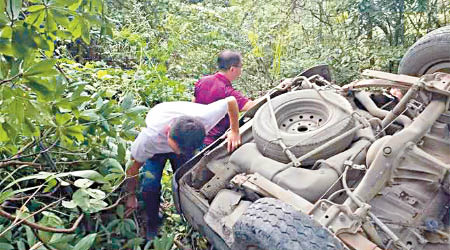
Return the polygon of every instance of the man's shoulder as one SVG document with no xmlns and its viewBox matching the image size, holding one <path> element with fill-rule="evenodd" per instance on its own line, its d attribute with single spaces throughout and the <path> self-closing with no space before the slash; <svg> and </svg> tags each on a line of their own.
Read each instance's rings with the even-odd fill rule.
<svg viewBox="0 0 450 250">
<path fill-rule="evenodd" d="M 223 84 L 226 84 L 226 82 L 217 72 L 216 74 L 208 75 L 205 76 L 200 79 L 197 83 L 197 85 L 203 85 L 205 83 Z"/>
</svg>

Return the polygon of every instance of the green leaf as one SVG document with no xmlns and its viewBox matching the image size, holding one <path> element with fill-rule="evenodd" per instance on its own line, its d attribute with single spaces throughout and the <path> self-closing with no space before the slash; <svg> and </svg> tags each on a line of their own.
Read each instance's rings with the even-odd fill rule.
<svg viewBox="0 0 450 250">
<path fill-rule="evenodd" d="M 58 182 L 53 178 L 51 178 L 47 183 L 47 184 L 44 190 L 44 193 L 47 192 L 51 191 L 52 188 L 56 186 Z"/>
<path fill-rule="evenodd" d="M 9 39 L 0 38 L 0 54 L 2 54 L 8 56 L 14 56 L 15 54 L 14 50 L 12 46 L 11 40 Z"/>
<path fill-rule="evenodd" d="M 68 8 L 69 9 L 73 11 L 75 11 L 77 8 L 78 10 L 78 8 L 82 2 L 82 0 L 77 0 L 79 1 L 71 1 L 75 3 L 69 5 Z"/>
<path fill-rule="evenodd" d="M 28 13 L 29 12 L 35 12 L 43 9 L 46 7 L 43 5 L 33 5 L 27 8 Z"/>
<path fill-rule="evenodd" d="M 14 194 L 13 190 L 9 189 L 5 191 L 0 193 L 0 203 L 2 203 L 8 199 L 10 197 L 14 195 Z"/>
<path fill-rule="evenodd" d="M 148 108 L 144 106 L 138 106 L 134 107 L 124 112 L 127 114 L 137 114 L 145 112 L 149 109 Z"/>
<path fill-rule="evenodd" d="M 22 0 L 6 0 L 6 11 L 10 17 L 11 16 L 14 20 L 15 19 L 19 16 L 20 10 L 22 6 Z"/>
<path fill-rule="evenodd" d="M 95 121 L 100 119 L 100 117 L 97 113 L 96 115 L 96 110 L 92 109 L 88 110 L 86 110 L 82 112 L 81 111 L 80 118 L 82 119 L 90 121 Z"/>
<path fill-rule="evenodd" d="M 92 198 L 100 200 L 104 199 L 106 196 L 106 195 L 103 191 L 96 189 L 91 189 L 89 188 L 86 190 L 87 192 Z"/>
<path fill-rule="evenodd" d="M 13 38 L 12 37 L 12 28 L 9 26 L 5 26 L 4 28 L 0 29 L 0 38 L 9 39 Z"/>
<path fill-rule="evenodd" d="M 69 21 L 66 14 L 61 11 L 55 9 L 51 9 L 53 10 L 50 10 L 53 16 L 53 17 L 57 23 L 67 29 L 68 29 L 69 25 Z"/>
<path fill-rule="evenodd" d="M 66 124 L 72 117 L 70 114 L 66 113 L 63 114 L 57 113 L 55 117 L 56 123 L 61 126 Z"/>
<path fill-rule="evenodd" d="M 35 244 L 36 240 L 36 238 L 32 230 L 29 226 L 25 226 L 25 227 L 27 242 L 29 246 L 33 246 Z"/>
<path fill-rule="evenodd" d="M 89 208 L 89 196 L 85 190 L 83 189 L 79 189 L 73 194 L 72 198 L 74 203 L 82 209 L 85 210 Z"/>
<path fill-rule="evenodd" d="M 92 180 L 99 183 L 105 183 L 104 177 L 96 171 L 92 170 L 79 170 L 81 171 L 76 171 L 67 173 L 67 175 L 75 176 L 76 177 L 80 177 Z"/>
<path fill-rule="evenodd" d="M 81 188 L 87 188 L 91 186 L 94 182 L 88 179 L 79 179 L 74 182 L 74 184 L 75 186 Z"/>
<path fill-rule="evenodd" d="M 56 63 L 56 59 L 46 59 L 48 60 L 44 60 L 37 63 L 32 66 L 24 72 L 24 76 L 44 75 L 48 77 L 50 75 L 55 75 L 58 73 L 55 69 L 54 66 Z"/>
<path fill-rule="evenodd" d="M 82 39 L 86 44 L 90 44 L 90 26 L 87 22 L 83 21 L 81 23 L 81 37 Z"/>
<path fill-rule="evenodd" d="M 98 234 L 90 234 L 81 239 L 74 247 L 74 249 L 79 250 L 89 250 L 93 244 L 97 235 Z"/>
<path fill-rule="evenodd" d="M 0 243 L 0 249 L 5 250 L 13 250 L 15 249 L 13 245 L 6 243 Z"/>
<path fill-rule="evenodd" d="M 27 249 L 24 242 L 20 240 L 20 241 L 17 242 L 17 244 L 18 250 L 26 250 Z"/>
<path fill-rule="evenodd" d="M 74 19 L 69 23 L 68 30 L 72 33 L 73 39 L 79 38 L 81 35 L 81 30 L 82 28 L 80 22 L 80 17 L 78 16 L 74 16 Z"/>
<path fill-rule="evenodd" d="M 9 139 L 7 132 L 3 129 L 3 125 L 1 123 L 0 125 L 0 142 L 4 142 L 9 141 L 10 137 Z"/>
<path fill-rule="evenodd" d="M 50 241 L 49 243 L 51 244 L 66 243 L 67 243 L 73 240 L 76 236 L 76 234 L 67 235 L 63 234 L 54 234 L 54 235 Z M 55 237 L 56 236 L 58 237 Z"/>
<path fill-rule="evenodd" d="M 81 125 L 73 125 L 75 126 L 71 126 L 64 129 L 64 134 L 74 137 L 80 142 L 81 142 L 84 140 L 83 131 L 85 127 Z"/>
<path fill-rule="evenodd" d="M 88 210 L 87 211 L 91 213 L 95 213 L 100 211 L 109 205 L 105 202 L 101 200 L 95 199 L 90 199 L 89 202 L 90 203 L 89 206 L 90 206 Z"/>
<path fill-rule="evenodd" d="M 14 45 L 12 48 L 16 57 L 25 58 L 30 57 L 32 53 L 30 53 L 30 50 L 37 48 L 37 46 L 33 39 L 36 35 L 36 33 L 31 29 L 24 26 L 17 26 L 13 29 L 13 33 L 12 42 Z"/>
<path fill-rule="evenodd" d="M 62 206 L 66 208 L 71 209 L 75 208 L 77 205 L 74 201 L 62 201 Z"/>
<path fill-rule="evenodd" d="M 132 107 L 133 103 L 133 101 L 134 97 L 132 93 L 129 93 L 125 95 L 125 97 L 120 105 L 122 108 L 122 109 L 126 110 Z"/>
<path fill-rule="evenodd" d="M 9 21 L 7 16 L 6 15 L 3 10 L 0 10 L 0 27 L 3 27 L 8 24 Z M 2 2 L 3 1 L 0 1 L 0 5 Z"/>
<path fill-rule="evenodd" d="M 125 172 L 122 167 L 120 163 L 115 159 L 111 158 L 106 158 L 108 159 L 103 160 L 101 164 L 104 166 L 108 167 L 108 169 L 110 172 L 121 173 L 125 173 Z"/>
<path fill-rule="evenodd" d="M 37 11 L 30 14 L 25 18 L 25 22 L 32 25 L 38 28 L 43 21 L 45 17 L 45 12 L 43 11 Z"/>
<path fill-rule="evenodd" d="M 123 162 L 125 161 L 126 152 L 126 148 L 125 143 L 122 142 L 118 144 L 117 155 L 118 161 Z"/>
<path fill-rule="evenodd" d="M 28 80 L 25 84 L 37 93 L 41 95 L 43 97 L 50 97 L 52 92 L 49 87 L 50 84 L 48 80 L 44 78 L 36 77 L 25 77 L 26 80 Z"/>
<path fill-rule="evenodd" d="M 22 101 L 15 97 L 12 97 L 13 100 L 10 105 L 8 110 L 11 115 L 13 115 L 13 117 L 11 118 L 15 118 L 18 120 L 18 124 L 22 124 L 24 120 L 24 113 Z"/>
<path fill-rule="evenodd" d="M 28 117 L 29 116 L 28 112 L 24 115 L 26 116 L 23 124 L 22 125 L 22 131 L 24 136 L 39 136 L 39 132 L 40 132 L 34 125 Z M 34 113 L 33 115 L 35 115 Z"/>
<path fill-rule="evenodd" d="M 57 30 L 58 28 L 54 18 L 52 12 L 48 11 L 46 11 L 47 15 L 46 20 L 46 28 L 49 32 L 53 32 Z"/>
</svg>

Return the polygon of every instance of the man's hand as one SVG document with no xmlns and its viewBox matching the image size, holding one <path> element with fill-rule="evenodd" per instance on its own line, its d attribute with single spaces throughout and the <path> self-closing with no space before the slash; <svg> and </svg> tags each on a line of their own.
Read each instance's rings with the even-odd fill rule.
<svg viewBox="0 0 450 250">
<path fill-rule="evenodd" d="M 280 90 L 286 90 L 290 89 L 294 81 L 295 80 L 291 78 L 287 78 L 285 79 L 278 84 L 275 88 L 276 88 Z"/>
<path fill-rule="evenodd" d="M 124 216 L 127 217 L 129 216 L 137 209 L 138 203 L 137 199 L 135 194 L 132 194 L 127 197 L 126 206 L 126 208 Z"/>
<path fill-rule="evenodd" d="M 228 112 L 230 124 L 230 132 L 228 132 L 227 137 L 227 141 L 228 145 L 227 146 L 228 152 L 231 152 L 235 150 L 241 143 L 241 141 L 239 131 L 239 123 L 238 118 L 239 114 L 239 110 L 237 102 L 234 96 L 230 96 L 226 98 L 228 103 Z"/>
<path fill-rule="evenodd" d="M 133 213 L 136 209 L 138 205 L 138 204 L 135 193 L 136 188 L 138 183 L 137 176 L 139 172 L 139 168 L 144 164 L 135 160 L 134 160 L 133 164 L 128 168 L 126 172 L 127 176 L 126 189 L 130 194 L 127 198 L 126 202 L 126 206 L 125 217 L 127 217 Z"/>
<path fill-rule="evenodd" d="M 390 94 L 394 96 L 399 100 L 403 97 L 403 94 L 400 89 L 396 88 L 391 88 L 390 90 Z"/>
<path fill-rule="evenodd" d="M 231 152 L 235 150 L 241 143 L 241 138 L 239 132 L 233 132 L 231 129 L 227 134 L 227 148 L 228 152 Z"/>
</svg>

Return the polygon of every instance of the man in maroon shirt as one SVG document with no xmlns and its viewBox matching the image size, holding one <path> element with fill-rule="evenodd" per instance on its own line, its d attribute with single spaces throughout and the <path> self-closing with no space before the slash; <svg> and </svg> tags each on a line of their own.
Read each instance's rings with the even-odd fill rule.
<svg viewBox="0 0 450 250">
<path fill-rule="evenodd" d="M 238 78 L 241 74 L 242 66 L 242 58 L 240 53 L 235 51 L 225 50 L 220 53 L 218 59 L 218 65 L 219 71 L 212 75 L 205 76 L 195 83 L 195 87 L 194 94 L 196 103 L 207 104 L 223 99 L 229 96 L 233 96 L 236 98 L 240 111 L 246 111 L 255 105 L 255 101 L 250 100 L 241 93 L 233 88 L 232 81 Z M 228 116 L 226 116 L 212 129 L 209 132 L 204 141 L 205 145 L 209 145 L 222 135 L 229 127 L 229 123 Z"/>
</svg>

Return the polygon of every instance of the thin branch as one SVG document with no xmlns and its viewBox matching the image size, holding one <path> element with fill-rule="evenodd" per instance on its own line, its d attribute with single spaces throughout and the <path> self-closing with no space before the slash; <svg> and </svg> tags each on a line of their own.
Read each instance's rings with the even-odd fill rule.
<svg viewBox="0 0 450 250">
<path fill-rule="evenodd" d="M 4 162 L 0 162 L 0 168 L 3 168 L 8 166 L 17 165 L 24 165 L 36 167 L 41 167 L 41 164 L 30 162 L 24 162 L 15 160 L 11 160 L 11 161 Z"/>
<path fill-rule="evenodd" d="M 101 211 L 109 210 L 113 208 L 114 208 L 119 205 L 122 200 L 131 194 L 132 193 L 128 193 L 118 199 L 117 200 L 115 203 L 109 206 L 102 209 Z"/>
<path fill-rule="evenodd" d="M 27 199 L 32 195 L 27 195 L 25 196 L 13 197 L 6 199 L 9 201 L 19 201 Z M 46 198 L 56 200 L 60 199 L 58 198 L 48 194 L 37 194 L 39 195 L 35 195 L 34 197 L 41 198 Z"/>
<path fill-rule="evenodd" d="M 53 202 L 34 212 L 22 219 L 19 218 L 21 217 L 16 217 L 9 214 L 1 209 L 0 214 L 1 215 L 9 219 L 9 218 L 7 215 L 14 217 L 13 223 L 1 233 L 0 232 L 0 237 L 1 237 L 7 232 L 16 226 L 26 222 L 28 218 L 34 217 L 34 215 L 39 214 L 39 213 L 44 211 L 48 208 L 54 206 L 58 203 L 63 200 L 62 198 L 57 201 Z M 22 209 L 19 209 L 19 211 L 22 211 Z"/>
<path fill-rule="evenodd" d="M 33 139 L 32 141 L 27 144 L 22 148 L 18 151 L 14 157 L 15 157 L 21 154 L 30 147 L 34 145 L 35 144 L 35 140 Z"/>
<path fill-rule="evenodd" d="M 70 165 L 74 165 L 82 163 L 98 162 L 102 161 L 100 160 L 78 160 L 80 161 L 64 162 L 55 162 L 55 164 L 61 164 Z"/>
<path fill-rule="evenodd" d="M 34 250 L 38 249 L 43 246 L 43 243 L 41 242 L 37 242 L 37 243 L 33 245 L 30 249 L 30 250 Z"/>
<path fill-rule="evenodd" d="M 35 229 L 48 232 L 57 233 L 72 233 L 76 230 L 84 216 L 84 214 L 81 214 L 74 223 L 71 228 L 68 229 L 60 228 L 49 227 L 37 224 L 26 220 L 27 218 L 20 223 L 22 223 Z M 2 216 L 12 221 L 16 220 L 16 217 L 12 215 L 1 209 L 0 210 L 0 216 Z"/>
<path fill-rule="evenodd" d="M 17 78 L 22 77 L 23 75 L 23 73 L 20 73 L 16 75 L 9 79 L 5 79 L 0 81 L 0 85 L 5 84 L 3 83 L 11 82 Z"/>
<path fill-rule="evenodd" d="M 50 146 L 44 150 L 42 150 L 39 152 L 31 154 L 19 156 L 15 156 L 11 158 L 3 160 L 0 160 L 0 162 L 7 162 L 12 160 L 16 160 L 27 157 L 33 156 L 40 155 L 48 151 L 54 147 L 55 145 L 56 147 L 56 145 L 59 140 L 56 140 L 55 143 L 54 143 Z"/>
</svg>

